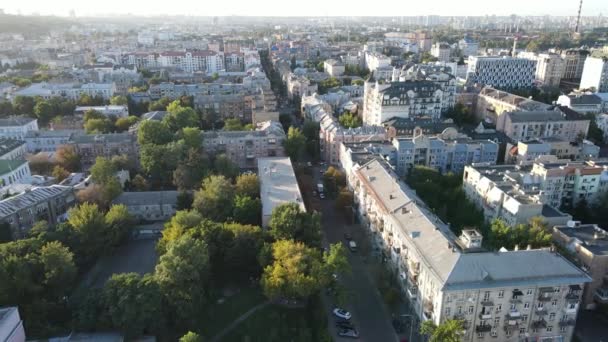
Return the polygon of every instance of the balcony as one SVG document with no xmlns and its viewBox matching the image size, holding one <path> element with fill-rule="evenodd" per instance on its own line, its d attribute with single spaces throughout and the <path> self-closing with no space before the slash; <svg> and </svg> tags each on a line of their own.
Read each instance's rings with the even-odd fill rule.
<svg viewBox="0 0 608 342">
<path fill-rule="evenodd" d="M 538 316 L 542 316 L 547 315 L 547 312 L 544 307 L 536 307 L 535 310 L 536 315 Z"/>
<path fill-rule="evenodd" d="M 491 319 L 492 317 L 491 313 L 487 312 L 489 313 L 481 313 L 479 314 L 479 318 L 483 320 Z"/>
<path fill-rule="evenodd" d="M 608 288 L 604 287 L 603 287 L 596 289 L 596 291 L 594 293 L 594 297 L 595 301 L 601 304 L 608 304 Z"/>
<path fill-rule="evenodd" d="M 574 326 L 576 322 L 574 319 L 570 318 L 568 319 L 563 319 L 559 321 L 559 325 L 560 327 L 569 326 Z"/>
<path fill-rule="evenodd" d="M 553 298 L 553 293 L 554 295 L 553 288 L 547 287 L 544 288 L 541 288 L 539 289 L 539 293 L 538 300 L 542 302 L 551 301 Z"/>
<path fill-rule="evenodd" d="M 520 319 L 521 317 L 521 313 L 517 310 L 511 310 L 510 312 L 506 314 L 506 318 L 509 320 L 513 320 Z"/>
<path fill-rule="evenodd" d="M 418 288 L 415 286 L 411 287 L 408 287 L 406 292 L 407 292 L 408 297 L 411 299 L 416 299 L 418 294 Z"/>
<path fill-rule="evenodd" d="M 543 319 L 538 319 L 540 320 L 533 321 L 531 325 L 532 328 L 535 329 L 546 328 L 547 326 L 547 322 Z"/>
<path fill-rule="evenodd" d="M 492 326 L 488 324 L 481 324 L 483 325 L 478 325 L 475 327 L 475 331 L 478 333 L 486 332 L 490 332 L 492 330 Z"/>
<path fill-rule="evenodd" d="M 579 305 L 577 304 L 575 304 L 571 306 L 571 304 L 569 304 L 562 310 L 567 314 L 574 314 L 578 311 Z"/>
</svg>

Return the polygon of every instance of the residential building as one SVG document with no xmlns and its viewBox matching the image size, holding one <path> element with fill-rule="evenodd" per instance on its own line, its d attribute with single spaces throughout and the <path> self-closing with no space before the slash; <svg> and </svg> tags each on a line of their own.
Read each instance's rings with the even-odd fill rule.
<svg viewBox="0 0 608 342">
<path fill-rule="evenodd" d="M 582 291 L 575 291 L 591 280 L 586 274 L 560 255 L 545 249 L 497 252 L 486 252 L 481 248 L 483 236 L 474 230 L 465 230 L 460 237 L 456 237 L 445 224 L 427 208 L 414 191 L 401 182 L 384 160 L 374 159 L 365 164 L 356 166 L 348 179 L 349 187 L 354 191 L 354 206 L 362 226 L 369 231 L 372 241 L 372 249 L 386 260 L 386 264 L 397 276 L 399 286 L 408 298 L 414 314 L 422 321 L 431 321 L 436 325 L 448 319 L 464 320 L 464 329 L 460 337 L 462 341 L 485 341 L 489 335 L 502 342 L 521 335 L 529 339 L 556 338 L 561 341 L 571 341 Z"/>
<path fill-rule="evenodd" d="M 290 157 L 266 157 L 257 159 L 257 167 L 260 184 L 260 196 L 262 203 L 262 226 L 268 228 L 269 223 L 273 210 L 280 205 L 288 203 L 296 203 L 300 208 L 302 212 L 306 212 L 306 209 L 291 162 Z"/>
<path fill-rule="evenodd" d="M 608 140 L 608 114 L 598 114 L 600 115 L 596 115 L 596 123 L 599 129 L 603 131 L 604 142 Z"/>
<path fill-rule="evenodd" d="M 78 115 L 82 115 L 88 111 L 91 110 L 95 111 L 107 117 L 112 116 L 119 118 L 125 117 L 129 116 L 129 113 L 127 105 L 108 105 L 104 106 L 77 106 L 74 112 L 74 114 Z"/>
<path fill-rule="evenodd" d="M 174 215 L 177 209 L 177 199 L 179 192 L 177 191 L 146 191 L 144 192 L 123 192 L 111 202 L 114 204 L 120 204 L 125 205 L 129 213 L 135 218 L 141 221 L 167 221 Z"/>
<path fill-rule="evenodd" d="M 591 277 L 592 281 L 586 284 L 582 300 L 583 307 L 588 310 L 595 309 L 599 306 L 608 305 L 608 232 L 594 224 L 580 224 L 580 222 L 570 221 L 567 225 L 557 226 L 553 227 L 553 240 L 560 246 L 568 251 L 566 255 L 570 257 L 574 263 L 583 268 Z"/>
<path fill-rule="evenodd" d="M 333 59 L 329 59 L 329 60 L 324 61 L 324 71 L 330 75 L 330 76 L 334 77 L 343 75 L 345 71 L 345 65 L 341 62 L 337 60 Z"/>
<path fill-rule="evenodd" d="M 364 55 L 365 67 L 370 70 L 373 74 L 378 68 L 387 67 L 391 66 L 391 58 L 387 56 L 377 52 L 365 51 Z"/>
<path fill-rule="evenodd" d="M 35 83 L 14 93 L 15 96 L 41 97 L 46 100 L 56 97 L 61 97 L 73 100 L 78 100 L 81 96 L 86 95 L 93 97 L 100 97 L 107 101 L 116 93 L 116 85 L 113 83 L 86 83 L 82 84 L 76 83 L 64 83 L 60 84 L 52 83 L 43 82 L 39 83 Z"/>
<path fill-rule="evenodd" d="M 555 137 L 559 137 L 573 142 L 578 140 L 581 136 L 586 138 L 589 127 L 590 121 L 580 114 L 566 107 L 556 107 L 560 110 L 532 111 L 517 111 L 509 112 L 501 116 L 501 120 L 496 123 L 496 129 L 503 132 L 510 138 L 516 141 L 522 140 L 526 141 L 539 138 Z"/>
<path fill-rule="evenodd" d="M 159 53 L 156 62 L 161 67 L 174 67 L 188 72 L 203 71 L 210 75 L 218 72 L 225 71 L 225 62 L 223 52 L 219 52 L 208 50 L 203 50 L 201 51 L 167 51 Z M 138 68 L 142 68 L 139 65 Z"/>
<path fill-rule="evenodd" d="M 244 64 L 244 56 L 242 53 L 238 52 L 233 52 L 229 53 L 224 53 L 225 59 L 225 68 L 227 72 L 234 72 L 245 71 Z"/>
<path fill-rule="evenodd" d="M 313 94 L 318 92 L 318 87 L 316 83 L 310 81 L 307 77 L 303 76 L 298 76 L 294 74 L 290 74 L 287 80 L 286 84 L 287 90 L 287 94 L 289 99 L 293 99 L 294 97 L 298 97 L 309 96 Z"/>
<path fill-rule="evenodd" d="M 46 152 L 55 152 L 60 146 L 69 144 L 70 140 L 77 135 L 85 135 L 85 130 L 37 130 L 27 132 L 24 139 L 27 146 L 27 152 L 31 153 Z"/>
<path fill-rule="evenodd" d="M 21 140 L 12 139 L 8 138 L 0 138 L 0 160 L 21 160 L 25 159 L 26 151 L 25 142 Z"/>
<path fill-rule="evenodd" d="M 0 138 L 10 138 L 14 139 L 23 140 L 26 135 L 28 131 L 38 131 L 38 126 L 37 119 L 23 116 L 13 116 L 6 118 L 0 118 Z"/>
<path fill-rule="evenodd" d="M 151 111 L 153 112 L 149 112 L 142 114 L 139 121 L 129 128 L 129 133 L 133 133 L 136 134 L 141 123 L 147 121 L 163 121 L 164 117 L 169 113 L 166 111 Z"/>
<path fill-rule="evenodd" d="M 596 51 L 586 58 L 580 84 L 580 89 L 588 89 L 597 92 L 603 93 L 608 92 L 608 53 L 604 53 L 600 51 Z"/>
<path fill-rule="evenodd" d="M 354 128 L 345 128 L 340 125 L 338 121 L 333 115 L 333 110 L 330 99 L 335 94 L 319 95 L 316 94 L 312 96 L 307 96 L 302 98 L 302 112 L 306 118 L 319 123 L 320 127 L 320 143 L 321 157 L 329 163 L 334 165 L 338 163 L 340 158 L 340 147 L 341 143 L 348 143 L 366 141 L 386 140 L 386 130 L 381 125 L 369 125 L 365 124 L 360 127 Z M 344 103 L 348 103 L 349 96 L 345 94 L 344 98 L 335 103 L 335 107 L 343 107 Z"/>
<path fill-rule="evenodd" d="M 549 53 L 543 53 L 539 54 L 531 52 L 520 52 L 517 57 L 536 61 L 536 69 L 535 78 L 540 86 L 551 87 L 559 87 L 561 79 L 565 72 L 566 63 L 560 55 Z"/>
<path fill-rule="evenodd" d="M 202 133 L 203 137 L 203 146 L 206 151 L 215 154 L 225 154 L 230 160 L 241 168 L 247 168 L 251 169 L 256 167 L 256 159 L 267 157 L 284 156 L 285 152 L 283 146 L 283 142 L 287 137 L 280 123 L 273 121 L 267 121 L 258 124 L 255 131 L 207 131 Z"/>
<path fill-rule="evenodd" d="M 363 107 L 363 122 L 369 125 L 380 125 L 385 121 L 394 117 L 409 118 L 416 118 L 423 117 L 435 119 L 439 119 L 442 113 L 448 110 L 450 104 L 445 101 L 446 97 L 443 90 L 440 85 L 430 81 L 416 81 L 394 82 L 382 84 L 368 80 L 365 84 Z"/>
<path fill-rule="evenodd" d="M 460 50 L 463 56 L 474 56 L 478 55 L 479 46 L 478 42 L 469 37 L 465 36 L 463 39 L 458 42 L 458 47 Z"/>
<path fill-rule="evenodd" d="M 396 68 L 394 69 L 392 79 L 393 82 L 398 81 L 402 82 L 409 81 L 430 81 L 440 86 L 440 88 L 443 92 L 442 105 L 443 103 L 442 113 L 455 105 L 456 97 L 456 79 L 452 71 L 456 68 L 455 63 L 450 66 L 445 64 L 451 64 L 453 63 L 438 63 L 436 64 L 419 64 L 409 67 L 405 67 L 400 70 Z"/>
<path fill-rule="evenodd" d="M 113 133 L 109 134 L 96 134 L 74 135 L 70 139 L 69 144 L 74 146 L 76 152 L 80 157 L 81 164 L 85 170 L 89 168 L 94 164 L 97 157 L 111 158 L 114 156 L 126 155 L 130 161 L 134 161 L 136 165 L 139 165 L 139 157 L 137 139 L 133 134 L 125 133 Z"/>
<path fill-rule="evenodd" d="M 560 95 L 556 103 L 559 105 L 567 107 L 577 112 L 587 114 L 598 114 L 602 112 L 604 108 L 602 99 L 595 94 L 590 94 L 577 92 L 566 95 Z"/>
<path fill-rule="evenodd" d="M 18 238 L 26 236 L 30 228 L 38 221 L 44 220 L 51 224 L 55 224 L 65 219 L 65 214 L 70 207 L 76 204 L 76 200 L 72 187 L 56 185 L 41 187 L 35 187 L 30 190 L 0 201 L 0 222 L 6 223 L 10 224 L 14 237 Z"/>
<path fill-rule="evenodd" d="M 493 57 L 469 56 L 468 61 L 467 84 L 476 84 L 489 85 L 496 88 L 510 89 L 533 88 L 536 70 L 536 61 L 521 58 L 509 57 Z"/>
<path fill-rule="evenodd" d="M 5 307 L 0 309 L 0 341 L 9 342 L 26 342 L 26 337 L 22 321 L 17 307 Z"/>
<path fill-rule="evenodd" d="M 554 137 L 540 139 L 534 139 L 530 141 L 519 141 L 514 145 L 509 144 L 508 150 L 506 154 L 505 163 L 520 164 L 529 164 L 544 156 L 554 156 L 558 159 L 571 161 L 595 159 L 599 157 L 600 148 L 589 141 L 585 140 L 581 142 L 572 142 L 565 139 Z"/>
<path fill-rule="evenodd" d="M 562 51 L 562 57 L 565 62 L 565 67 L 563 77 L 563 79 L 568 80 L 580 80 L 582 76 L 583 71 L 586 58 L 590 55 L 589 51 L 581 49 L 570 49 L 568 50 Z"/>
<path fill-rule="evenodd" d="M 450 60 L 451 48 L 449 44 L 445 43 L 438 43 L 440 42 L 433 44 L 433 46 L 431 49 L 431 55 L 435 57 L 441 62 L 449 62 Z"/>
<path fill-rule="evenodd" d="M 417 120 L 402 118 L 392 118 L 382 123 L 387 132 L 387 137 L 389 140 L 401 136 L 413 136 L 415 131 L 418 131 L 425 135 L 436 135 L 441 133 L 448 128 L 456 128 L 456 126 L 452 120 L 440 121 L 428 119 L 417 119 Z"/>
<path fill-rule="evenodd" d="M 18 160 L 6 160 L 2 159 L 0 162 L 0 188 L 1 188 L 15 184 L 28 183 L 31 181 L 31 174 L 28 162 L 24 159 Z"/>
<path fill-rule="evenodd" d="M 482 88 L 477 97 L 475 113 L 479 119 L 489 121 L 496 124 L 503 113 L 515 111 L 542 111 L 551 109 L 553 106 L 493 88 L 489 86 L 486 86 Z"/>
</svg>

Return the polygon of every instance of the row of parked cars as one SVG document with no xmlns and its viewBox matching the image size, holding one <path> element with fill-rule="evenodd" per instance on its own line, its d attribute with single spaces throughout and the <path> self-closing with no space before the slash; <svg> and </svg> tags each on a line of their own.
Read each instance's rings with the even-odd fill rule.
<svg viewBox="0 0 608 342">
<path fill-rule="evenodd" d="M 335 324 L 338 329 L 338 335 L 342 337 L 359 338 L 359 333 L 351 322 L 350 320 L 352 316 L 350 312 L 340 308 L 334 308 L 333 313 L 338 319 L 336 320 Z"/>
</svg>

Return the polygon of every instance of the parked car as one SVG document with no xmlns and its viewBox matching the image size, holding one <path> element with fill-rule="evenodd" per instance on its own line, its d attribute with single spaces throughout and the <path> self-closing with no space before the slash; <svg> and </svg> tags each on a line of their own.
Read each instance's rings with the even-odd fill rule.
<svg viewBox="0 0 608 342">
<path fill-rule="evenodd" d="M 344 233 L 344 238 L 348 241 L 352 240 L 352 235 L 349 233 Z"/>
<path fill-rule="evenodd" d="M 355 329 L 353 324 L 351 322 L 347 321 L 342 321 L 344 322 L 336 322 L 335 326 L 338 328 L 343 329 Z"/>
<path fill-rule="evenodd" d="M 325 197 L 324 193 L 319 193 L 320 200 L 321 199 L 325 199 Z"/>
<path fill-rule="evenodd" d="M 351 318 L 351 313 L 343 309 L 339 308 L 334 308 L 333 313 L 336 316 L 343 319 L 348 320 Z"/>
<path fill-rule="evenodd" d="M 351 240 L 348 243 L 348 247 L 352 253 L 356 253 L 357 251 L 357 245 L 355 241 Z"/>
<path fill-rule="evenodd" d="M 358 338 L 359 336 L 359 334 L 357 330 L 353 329 L 343 329 L 338 332 L 339 337 L 340 336 L 343 337 Z"/>
</svg>

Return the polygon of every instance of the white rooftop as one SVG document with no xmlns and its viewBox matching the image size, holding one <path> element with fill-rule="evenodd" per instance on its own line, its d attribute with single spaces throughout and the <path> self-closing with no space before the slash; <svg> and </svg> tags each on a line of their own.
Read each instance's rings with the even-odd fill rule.
<svg viewBox="0 0 608 342">
<path fill-rule="evenodd" d="M 290 158 L 288 157 L 268 157 L 268 158 L 258 158 L 258 175 L 260 182 L 260 195 L 262 203 L 262 216 L 270 216 L 274 208 L 282 204 L 292 202 L 298 204 L 302 211 L 306 211 Z"/>
</svg>

